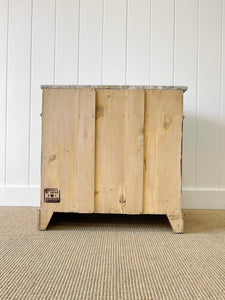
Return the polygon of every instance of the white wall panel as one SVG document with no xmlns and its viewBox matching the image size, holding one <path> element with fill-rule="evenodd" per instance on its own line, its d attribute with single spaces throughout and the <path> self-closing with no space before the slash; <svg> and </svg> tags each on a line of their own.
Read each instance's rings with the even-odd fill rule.
<svg viewBox="0 0 225 300">
<path fill-rule="evenodd" d="M 30 146 L 29 169 L 29 185 L 40 185 L 40 160 L 41 156 L 40 152 L 41 146 L 41 119 L 40 114 L 42 110 L 41 106 L 42 100 L 42 93 L 40 87 L 41 84 L 54 84 L 54 56 L 55 34 L 55 0 L 34 0 L 33 7 L 32 41 L 31 79 L 31 97 L 30 120 Z"/>
<path fill-rule="evenodd" d="M 79 42 L 79 72 L 78 76 L 79 84 L 100 84 L 101 80 L 101 72 L 102 50 L 102 22 L 103 0 L 91 0 L 93 1 L 85 0 L 80 0 L 80 19 Z"/>
<path fill-rule="evenodd" d="M 213 1 L 209 0 L 200 0 L 199 9 L 199 45 L 198 60 L 199 64 L 198 69 L 198 93 L 197 116 L 197 166 L 196 164 L 197 172 L 196 185 L 199 187 L 218 187 L 219 177 L 219 131 L 220 109 L 221 71 L 221 0 L 217 0 Z"/>
<path fill-rule="evenodd" d="M 150 42 L 150 12 L 151 6 L 149 0 L 143 0 L 139 6 L 140 1 L 136 0 L 128 0 L 127 25 L 127 73 L 126 78 L 127 84 L 138 84 L 142 85 L 145 84 L 149 84 L 149 70 Z"/>
<path fill-rule="evenodd" d="M 18 205 L 37 205 L 39 196 L 41 145 L 41 105 L 42 101 L 41 84 L 135 84 L 188 85 L 188 90 L 184 95 L 184 129 L 183 174 L 184 208 L 224 208 L 225 186 L 225 31 L 225 0 L 95 0 L 91 1 L 85 0 L 0 0 L 0 166 L 0 192 L 1 204 Z M 16 194 L 19 198 L 14 200 Z"/>
<path fill-rule="evenodd" d="M 126 82 L 126 43 L 127 28 L 126 24 L 127 12 L 126 14 L 127 0 L 117 0 L 113 1 L 109 0 L 104 0 L 104 11 L 103 34 L 103 57 L 102 76 L 102 80 L 103 84 L 125 84 Z"/>
<path fill-rule="evenodd" d="M 8 0 L 0 0 L 0 43 L 1 47 L 0 54 L 0 167 L 0 185 L 5 185 L 5 170 L 6 164 L 5 158 L 6 151 L 5 153 L 6 131 L 6 119 L 7 99 L 7 95 L 6 91 L 7 83 L 7 50 L 8 42 L 7 44 L 8 18 Z"/>
<path fill-rule="evenodd" d="M 151 40 L 150 63 L 150 83 L 153 85 L 173 85 L 173 66 L 174 51 L 173 53 L 174 45 L 174 0 L 151 0 Z"/>
<path fill-rule="evenodd" d="M 198 55 L 198 1 L 194 0 L 180 0 L 176 1 L 175 18 L 175 45 L 174 50 L 175 54 L 174 69 L 174 85 L 180 85 L 184 84 L 188 86 L 188 90 L 185 94 L 184 109 L 185 114 L 183 148 L 183 183 L 185 187 L 190 187 L 195 186 L 196 164 L 196 116 L 197 94 Z"/>
<path fill-rule="evenodd" d="M 222 0 L 221 16 L 222 18 L 221 26 L 222 30 L 222 40 L 221 67 L 221 93 L 220 114 L 221 112 L 220 119 L 220 126 L 219 130 L 220 136 L 220 157 L 219 155 L 220 163 L 220 178 L 219 187 L 225 189 L 225 0 Z"/>
<path fill-rule="evenodd" d="M 56 0 L 56 17 L 55 50 L 55 84 L 77 84 L 78 74 L 77 70 L 78 66 L 78 41 L 79 19 L 79 0 Z"/>
<path fill-rule="evenodd" d="M 10 0 L 9 5 L 9 18 L 8 41 L 8 66 L 7 89 L 7 125 L 6 148 L 7 152 L 6 157 L 6 181 L 7 185 L 20 184 L 26 185 L 28 182 L 28 166 L 29 144 L 29 116 L 30 94 L 30 61 L 31 39 L 31 0 L 24 0 L 18 1 L 14 0 Z"/>
</svg>

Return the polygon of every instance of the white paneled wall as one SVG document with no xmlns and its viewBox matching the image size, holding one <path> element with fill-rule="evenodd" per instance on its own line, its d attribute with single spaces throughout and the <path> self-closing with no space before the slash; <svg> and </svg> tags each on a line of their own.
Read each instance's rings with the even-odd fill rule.
<svg viewBox="0 0 225 300">
<path fill-rule="evenodd" d="M 41 126 L 41 84 L 87 84 L 188 85 L 188 90 L 184 95 L 184 139 L 183 172 L 183 208 L 225 208 L 225 0 L 46 0 L 0 0 L 0 205 L 39 205 Z"/>
</svg>

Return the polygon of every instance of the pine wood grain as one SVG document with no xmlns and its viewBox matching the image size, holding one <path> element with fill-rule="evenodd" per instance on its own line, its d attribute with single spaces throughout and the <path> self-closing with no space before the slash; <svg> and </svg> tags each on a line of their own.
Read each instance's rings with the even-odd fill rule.
<svg viewBox="0 0 225 300">
<path fill-rule="evenodd" d="M 42 167 L 41 208 L 39 214 L 39 229 L 46 229 L 53 212 L 106 213 L 141 214 L 166 214 L 170 222 L 174 232 L 183 232 L 183 217 L 181 209 L 182 165 L 182 136 L 183 114 L 183 90 L 132 89 L 88 88 L 49 89 L 45 88 L 43 94 Z M 58 188 L 60 192 L 60 201 L 56 203 L 48 203 L 44 197 L 45 188 Z M 51 198 L 51 193 L 46 195 Z"/>
<path fill-rule="evenodd" d="M 96 143 L 95 176 L 95 212 L 116 213 L 142 213 L 143 186 L 143 143 L 144 137 L 143 133 L 144 119 L 144 91 L 140 90 L 104 90 L 97 92 L 96 111 Z"/>
<path fill-rule="evenodd" d="M 151 90 L 146 91 L 145 108 L 145 131 L 144 184 L 144 194 L 143 213 L 156 214 L 168 214 L 175 215 L 180 214 L 181 208 L 181 163 L 182 155 L 181 151 L 182 143 L 182 129 L 183 113 L 182 92 L 178 91 L 160 91 Z"/>
<path fill-rule="evenodd" d="M 90 89 L 54 89 L 47 89 L 43 91 L 42 133 L 42 168 L 41 191 L 41 210 L 45 210 L 65 212 L 94 212 L 94 155 L 95 123 L 95 91 Z M 58 188 L 60 192 L 60 203 L 45 203 L 44 198 L 44 188 Z M 44 214 L 40 212 L 40 218 L 44 218 Z"/>
</svg>

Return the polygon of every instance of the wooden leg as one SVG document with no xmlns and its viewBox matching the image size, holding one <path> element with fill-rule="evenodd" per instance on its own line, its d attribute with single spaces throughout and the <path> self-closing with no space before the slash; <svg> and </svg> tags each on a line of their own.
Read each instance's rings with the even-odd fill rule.
<svg viewBox="0 0 225 300">
<path fill-rule="evenodd" d="M 184 231 L 183 214 L 175 215 L 171 215 L 167 214 L 167 216 L 169 220 L 169 221 L 174 233 L 183 233 Z"/>
<path fill-rule="evenodd" d="M 53 214 L 53 212 L 51 211 L 44 211 L 40 209 L 38 211 L 38 224 L 39 230 L 46 230 L 47 227 Z"/>
</svg>

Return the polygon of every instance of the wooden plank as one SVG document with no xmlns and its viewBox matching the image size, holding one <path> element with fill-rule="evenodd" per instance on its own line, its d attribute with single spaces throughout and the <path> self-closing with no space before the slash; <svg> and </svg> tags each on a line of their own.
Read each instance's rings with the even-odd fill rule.
<svg viewBox="0 0 225 300">
<path fill-rule="evenodd" d="M 41 118 L 40 118 L 42 98 L 42 92 L 40 86 L 42 84 L 54 84 L 54 41 L 55 19 L 55 0 L 44 1 L 44 0 L 33 1 L 33 13 L 32 36 L 32 44 L 31 79 L 31 93 L 30 140 L 30 160 L 29 183 L 33 186 L 40 186 L 40 170 L 41 158 L 40 154 L 41 150 Z"/>
<path fill-rule="evenodd" d="M 107 85 L 110 84 L 124 84 L 126 79 L 126 0 L 113 0 L 115 1 L 108 0 L 104 0 L 104 11 L 103 50 L 103 60 L 102 79 L 102 83 Z"/>
<path fill-rule="evenodd" d="M 141 0 L 141 4 L 139 0 L 128 0 L 127 25 L 127 84 L 131 84 L 149 85 L 149 74 L 150 42 L 150 0 Z"/>
<path fill-rule="evenodd" d="M 145 155 L 144 162 L 144 194 L 143 209 L 144 213 L 177 215 L 181 214 L 181 157 L 182 117 L 183 113 L 182 106 L 182 91 L 161 91 L 152 90 L 146 91 L 145 106 L 145 145 L 144 151 Z"/>
<path fill-rule="evenodd" d="M 76 157 L 77 145 L 76 145 L 78 110 L 77 111 L 78 101 L 78 95 L 77 90 L 71 89 L 43 89 L 42 136 L 42 160 L 41 193 L 41 206 L 42 210 L 55 211 L 76 211 Z M 60 203 L 44 203 L 44 188 L 58 188 L 60 192 Z"/>
<path fill-rule="evenodd" d="M 5 167 L 6 167 L 5 163 L 6 153 L 5 149 L 6 137 L 6 120 L 7 98 L 7 94 L 6 90 L 7 84 L 7 42 L 8 7 L 8 0 L 2 0 L 0 3 L 0 43 L 1 47 L 0 56 L 0 100 L 1 98 L 0 105 L 0 166 L 1 164 L 0 173 L 0 185 L 5 185 L 6 178 L 5 177 Z"/>
<path fill-rule="evenodd" d="M 81 0 L 80 3 L 80 16 L 79 49 L 79 84 L 101 84 L 101 73 L 102 51 L 102 7 L 103 3 L 102 0 L 91 0 L 93 1 L 85 0 Z"/>
<path fill-rule="evenodd" d="M 78 45 L 79 27 L 79 0 L 57 0 L 56 5 L 56 29 L 55 52 L 55 84 L 77 84 L 78 66 L 78 51 L 79 43 Z"/>
<path fill-rule="evenodd" d="M 221 89 L 221 33 L 221 0 L 216 0 L 214 1 L 207 0 L 203 1 L 200 1 L 199 12 L 199 61 L 198 84 L 198 98 L 197 109 L 198 113 L 197 126 L 197 169 L 196 188 L 204 188 L 219 187 L 219 172 L 220 164 L 219 157 L 220 149 L 219 132 Z"/>
<path fill-rule="evenodd" d="M 151 0 L 151 31 L 150 68 L 150 84 L 155 85 L 173 85 L 173 59 L 174 51 L 173 53 L 174 30 L 174 0 Z"/>
<path fill-rule="evenodd" d="M 95 187 L 95 212 L 108 213 L 140 213 L 142 210 L 142 189 L 143 151 L 144 100 L 143 91 L 109 90 L 106 89 L 97 91 L 96 106 L 96 148 Z"/>
<path fill-rule="evenodd" d="M 41 193 L 43 210 L 60 211 L 71 211 L 76 212 L 89 213 L 94 211 L 94 149 L 95 127 L 95 91 L 90 89 L 83 89 L 79 90 L 71 89 L 47 89 L 43 91 L 43 119 L 42 142 L 42 186 Z M 50 203 L 44 204 L 44 188 L 58 188 L 60 191 L 60 203 Z"/>
<path fill-rule="evenodd" d="M 189 188 L 195 188 L 196 154 L 196 123 L 197 115 L 196 117 L 197 89 L 198 48 L 198 1 L 194 0 L 180 0 L 175 2 L 176 4 L 176 16 L 175 23 L 176 27 L 175 29 L 176 35 L 175 40 L 174 85 L 187 85 L 188 89 L 184 96 L 184 113 L 185 117 L 184 126 L 184 132 L 183 167 L 183 186 Z M 190 44 L 192 50 L 190 52 Z"/>
<path fill-rule="evenodd" d="M 29 163 L 29 118 L 30 92 L 30 77 L 31 33 L 31 0 L 22 0 L 20 1 L 12 0 L 9 4 L 8 52 L 7 97 L 7 114 L 6 157 L 6 185 L 28 185 Z"/>
<path fill-rule="evenodd" d="M 126 143 L 125 148 L 125 170 L 126 180 L 125 184 L 126 192 L 126 202 L 124 206 L 124 212 L 127 213 L 139 214 L 142 213 L 143 195 L 143 173 L 144 151 L 144 94 L 145 94 L 143 90 L 128 90 L 127 106 L 126 115 L 125 139 Z"/>
<path fill-rule="evenodd" d="M 125 180 L 124 173 L 124 150 L 125 142 L 124 138 L 125 134 L 124 119 L 124 94 L 125 94 L 124 90 L 105 90 L 97 91 L 96 104 L 96 152 L 95 161 L 96 165 L 95 170 L 95 212 L 110 213 L 121 213 L 121 206 L 119 201 L 122 194 L 125 194 L 124 185 Z"/>
<path fill-rule="evenodd" d="M 95 162 L 94 164 L 95 154 L 95 90 L 91 89 L 79 89 L 78 92 L 78 113 L 77 128 L 78 128 L 76 141 L 75 141 L 77 149 L 76 164 L 77 171 L 76 172 L 76 196 L 77 200 L 76 204 L 77 206 L 76 211 L 84 213 L 90 213 L 94 212 L 94 170 Z"/>
</svg>

